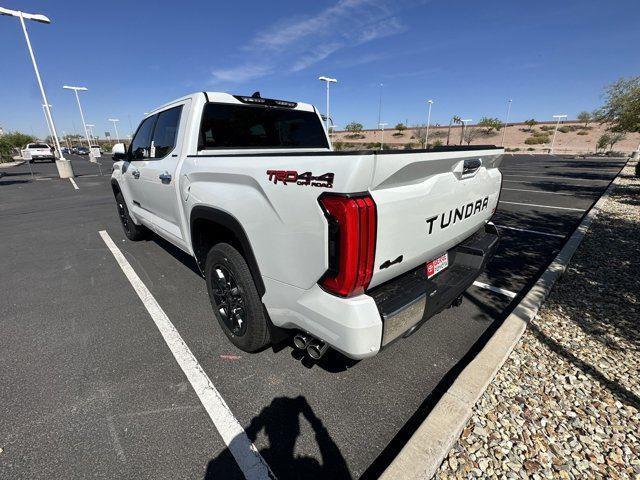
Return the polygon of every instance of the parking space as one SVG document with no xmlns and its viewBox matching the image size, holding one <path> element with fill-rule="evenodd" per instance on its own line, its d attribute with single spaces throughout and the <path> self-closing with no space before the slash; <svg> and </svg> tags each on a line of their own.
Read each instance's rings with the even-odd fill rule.
<svg viewBox="0 0 640 480">
<path fill-rule="evenodd" d="M 106 232 L 158 304 L 259 453 L 278 478 L 343 478 L 376 477 L 427 413 L 441 391 L 506 316 L 517 299 L 555 255 L 581 219 L 625 163 L 619 158 L 567 158 L 555 156 L 505 155 L 503 165 L 504 180 L 500 206 L 493 220 L 502 231 L 499 251 L 460 306 L 438 314 L 412 336 L 395 343 L 372 359 L 356 363 L 331 353 L 312 365 L 287 345 L 250 355 L 237 350 L 230 344 L 214 320 L 204 284 L 191 258 L 158 237 L 136 243 L 126 240 L 119 225 L 108 177 L 112 161 L 103 158 L 103 177 L 83 158 L 73 158 L 77 190 L 70 181 L 55 180 L 55 164 L 33 165 L 37 180 L 32 182 L 26 165 L 11 169 L 0 181 L 2 230 L 0 248 L 0 269 L 4 272 L 0 310 L 0 358 L 4 371 L 0 389 L 0 478 L 115 477 L 144 478 L 242 478 L 233 443 L 214 423 L 148 310 L 144 306 L 99 232 Z"/>
</svg>

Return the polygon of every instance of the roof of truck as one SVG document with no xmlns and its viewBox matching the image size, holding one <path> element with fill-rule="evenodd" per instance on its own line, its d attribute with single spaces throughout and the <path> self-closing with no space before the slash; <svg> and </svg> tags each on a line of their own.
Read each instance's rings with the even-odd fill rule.
<svg viewBox="0 0 640 480">
<path fill-rule="evenodd" d="M 280 102 L 282 107 L 306 111 L 315 112 L 316 110 L 313 105 L 306 103 L 287 100 L 265 98 L 260 96 L 258 92 L 252 95 L 232 94 L 224 92 L 194 92 L 194 93 L 175 99 L 150 111 L 145 117 L 155 114 L 158 111 L 178 102 L 189 99 L 205 96 L 207 102 L 237 104 L 241 105 L 246 104 L 250 104 L 259 105 L 257 99 L 270 102 L 271 106 L 278 107 L 278 104 L 273 104 L 273 102 Z"/>
</svg>

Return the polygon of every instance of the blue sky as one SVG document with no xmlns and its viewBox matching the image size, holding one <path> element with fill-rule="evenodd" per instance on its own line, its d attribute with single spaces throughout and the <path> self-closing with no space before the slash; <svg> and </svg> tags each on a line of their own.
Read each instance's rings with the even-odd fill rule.
<svg viewBox="0 0 640 480">
<path fill-rule="evenodd" d="M 203 90 L 248 94 L 258 89 L 266 97 L 311 102 L 324 111 L 324 86 L 316 78 L 323 74 L 339 79 L 332 89 L 331 114 L 340 128 L 355 119 L 371 129 L 377 123 L 379 91 L 383 96 L 382 122 L 426 123 L 426 99 L 434 98 L 432 122 L 444 124 L 455 114 L 476 120 L 483 116 L 504 117 L 507 99 L 513 98 L 512 120 L 549 120 L 554 113 L 574 114 L 599 106 L 603 86 L 621 77 L 640 74 L 639 0 L 540 0 L 529 2 L 515 0 L 475 1 L 384 0 L 248 1 L 224 2 L 185 0 L 180 2 L 136 1 L 93 2 L 70 0 L 62 2 L 0 0 L 3 7 L 47 14 L 53 22 L 50 26 L 29 22 L 28 27 L 58 128 L 67 132 L 80 130 L 79 115 L 71 93 L 61 88 L 63 84 L 84 85 L 90 89 L 81 96 L 88 123 L 96 124 L 95 132 L 113 131 L 106 118 L 121 118 L 120 133 L 128 133 L 130 117 L 134 129 L 145 111 L 182 95 Z M 44 135 L 46 131 L 37 85 L 17 18 L 0 17 L 0 44 L 3 50 L 0 77 L 0 127 Z"/>
</svg>

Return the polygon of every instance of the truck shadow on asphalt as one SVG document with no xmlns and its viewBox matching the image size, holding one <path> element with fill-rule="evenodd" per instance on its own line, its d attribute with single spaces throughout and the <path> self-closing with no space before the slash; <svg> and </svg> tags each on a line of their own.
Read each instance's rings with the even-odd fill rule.
<svg viewBox="0 0 640 480">
<path fill-rule="evenodd" d="M 294 398 L 284 397 L 277 397 L 254 418 L 245 430 L 249 440 L 255 444 L 259 433 L 263 431 L 268 441 L 268 446 L 259 448 L 260 453 L 278 479 L 352 479 L 345 459 L 322 422 L 315 414 L 305 398 L 299 396 Z M 235 478 L 231 472 L 239 470 L 230 464 L 234 462 L 230 447 L 226 448 L 222 453 L 208 463 L 204 479 L 209 480 L 223 478 Z M 299 456 L 295 454 L 296 442 L 301 432 L 301 420 L 305 420 L 312 429 L 321 460 L 310 456 Z M 237 478 L 244 478 L 240 474 Z"/>
</svg>

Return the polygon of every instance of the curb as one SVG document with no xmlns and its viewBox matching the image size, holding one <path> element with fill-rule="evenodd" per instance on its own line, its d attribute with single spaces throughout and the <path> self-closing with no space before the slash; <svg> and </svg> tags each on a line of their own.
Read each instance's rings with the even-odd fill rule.
<svg viewBox="0 0 640 480">
<path fill-rule="evenodd" d="M 17 166 L 19 166 L 25 163 L 25 161 L 24 160 L 20 160 L 18 161 L 14 161 L 10 162 L 0 163 L 0 168 L 9 168 Z"/>
<path fill-rule="evenodd" d="M 381 476 L 382 480 L 402 479 L 429 479 L 433 477 L 443 461 L 458 439 L 472 414 L 473 408 L 506 360 L 526 329 L 528 323 L 533 319 L 555 283 L 566 268 L 592 223 L 599 213 L 603 204 L 607 200 L 625 168 L 630 164 L 630 157 L 621 170 L 592 208 L 586 213 L 581 222 L 569 239 L 542 275 L 473 360 L 464 369 L 446 392 L 442 396 L 427 417 Z"/>
</svg>

